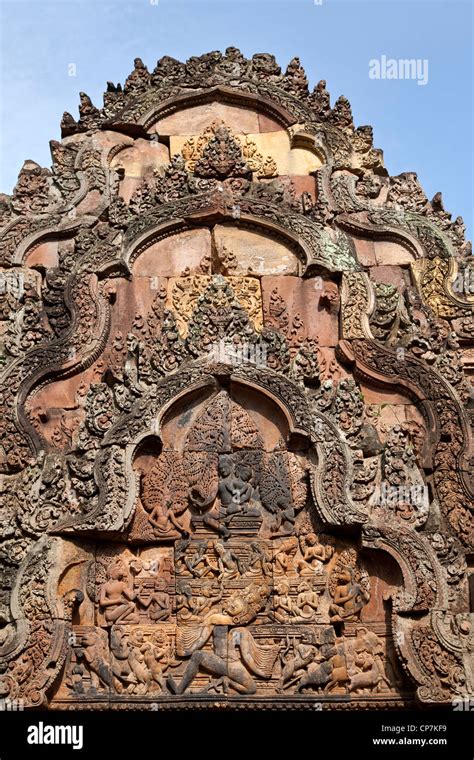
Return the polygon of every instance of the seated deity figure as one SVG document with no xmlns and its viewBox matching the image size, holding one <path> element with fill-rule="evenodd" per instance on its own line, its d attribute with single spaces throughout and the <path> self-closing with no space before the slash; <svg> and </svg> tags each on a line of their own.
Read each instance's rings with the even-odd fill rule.
<svg viewBox="0 0 474 760">
<path fill-rule="evenodd" d="M 275 585 L 275 593 L 273 598 L 274 602 L 274 610 L 273 615 L 276 621 L 283 623 L 288 621 L 293 612 L 293 604 L 289 594 L 290 590 L 290 584 L 286 578 L 280 578 Z"/>
<path fill-rule="evenodd" d="M 170 595 L 165 591 L 167 584 L 165 577 L 156 577 L 161 564 L 161 561 L 147 562 L 137 557 L 132 560 L 129 565 L 132 574 L 134 578 L 134 590 L 136 597 L 136 601 L 140 608 L 147 610 L 151 620 L 155 621 L 167 619 L 171 615 Z M 140 575 L 144 572 L 144 576 Z"/>
<path fill-rule="evenodd" d="M 297 550 L 297 541 L 295 537 L 292 537 L 285 540 L 278 548 L 275 553 L 274 560 L 274 573 L 277 575 L 283 575 L 291 571 L 294 565 L 294 556 Z"/>
<path fill-rule="evenodd" d="M 202 541 L 197 544 L 194 554 L 190 555 L 184 556 L 184 562 L 188 572 L 194 577 L 200 578 L 212 575 L 219 575 L 220 571 L 218 566 L 212 562 L 207 553 L 208 545 L 208 541 Z"/>
<path fill-rule="evenodd" d="M 299 536 L 299 544 L 302 557 L 296 561 L 297 572 L 301 575 L 310 575 L 323 573 L 323 563 L 328 561 L 333 553 L 332 547 L 323 545 L 319 541 L 317 535 L 313 532 Z"/>
<path fill-rule="evenodd" d="M 357 582 L 354 577 L 355 573 L 354 568 L 347 566 L 339 571 L 337 578 L 337 584 L 334 595 L 334 601 L 329 607 L 329 613 L 331 622 L 337 622 L 347 620 L 355 620 L 357 614 L 367 602 L 370 597 L 370 593 Z"/>
<path fill-rule="evenodd" d="M 128 584 L 126 580 L 126 573 L 120 563 L 116 563 L 109 569 L 108 573 L 109 579 L 102 585 L 100 593 L 99 605 L 104 615 L 105 620 L 108 625 L 121 622 L 138 623 L 138 614 L 136 610 L 135 599 L 135 594 L 133 590 Z"/>
<path fill-rule="evenodd" d="M 290 493 L 285 494 L 281 494 L 276 497 L 273 509 L 274 517 L 272 527 L 274 532 L 280 535 L 292 535 L 296 517 L 296 513 L 292 502 Z"/>
<path fill-rule="evenodd" d="M 164 620 L 170 617 L 171 611 L 170 595 L 165 590 L 167 586 L 166 580 L 163 578 L 159 578 L 154 581 L 154 590 L 147 605 L 150 610 L 150 619 L 154 621 Z"/>
<path fill-rule="evenodd" d="M 256 542 L 252 542 L 250 545 L 250 549 L 246 564 L 245 573 L 250 576 L 261 575 L 271 575 L 272 571 L 272 559 L 271 552 L 265 547 L 260 545 Z"/>
<path fill-rule="evenodd" d="M 193 594 L 191 586 L 187 581 L 181 579 L 177 582 L 176 591 L 176 613 L 177 617 L 180 622 L 185 622 L 192 618 L 194 610 L 193 605 Z"/>
<path fill-rule="evenodd" d="M 313 618 L 318 609 L 319 603 L 319 597 L 316 591 L 313 590 L 309 582 L 303 581 L 298 588 L 298 595 L 296 601 L 296 614 L 299 620 L 309 620 Z"/>
<path fill-rule="evenodd" d="M 258 516 L 262 513 L 254 501 L 255 488 L 253 482 L 253 473 L 252 468 L 245 464 L 241 463 L 235 463 L 231 455 L 222 455 L 219 459 L 219 485 L 218 489 L 221 505 L 221 510 L 226 522 L 230 522 L 233 517 L 238 514 L 245 514 L 251 516 Z"/>
<path fill-rule="evenodd" d="M 174 527 L 182 536 L 187 536 L 188 534 L 186 529 L 179 519 L 181 513 L 176 506 L 173 509 L 173 503 L 171 499 L 166 500 L 164 505 L 159 503 L 155 505 L 151 512 L 149 514 L 149 519 L 153 526 L 163 535 L 168 534 Z"/>
<path fill-rule="evenodd" d="M 219 577 L 226 578 L 227 580 L 239 577 L 242 573 L 243 567 L 237 554 L 231 549 L 226 547 L 222 541 L 216 541 L 214 545 L 214 550 L 218 559 L 218 566 L 220 573 Z"/>
<path fill-rule="evenodd" d="M 220 587 L 218 592 L 215 593 L 214 585 L 212 581 L 204 581 L 200 587 L 200 594 L 196 596 L 192 596 L 189 601 L 189 606 L 191 613 L 188 619 L 197 620 L 201 619 L 214 607 L 222 600 L 223 594 L 222 586 Z"/>
</svg>

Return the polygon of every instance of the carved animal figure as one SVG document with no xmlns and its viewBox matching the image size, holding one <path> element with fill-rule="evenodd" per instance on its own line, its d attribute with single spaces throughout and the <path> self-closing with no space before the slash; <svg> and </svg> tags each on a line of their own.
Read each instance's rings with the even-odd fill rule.
<svg viewBox="0 0 474 760">
<path fill-rule="evenodd" d="M 322 664 L 309 666 L 307 675 L 303 677 L 297 687 L 296 691 L 300 692 L 305 688 L 310 687 L 318 690 L 325 686 L 331 679 L 332 669 L 332 665 L 330 661 L 325 661 L 321 663 Z"/>
<path fill-rule="evenodd" d="M 386 682 L 386 680 L 380 673 L 377 665 L 374 661 L 368 670 L 365 670 L 352 676 L 350 680 L 349 689 L 350 692 L 355 692 L 367 690 L 371 690 L 380 691 L 380 684 Z"/>
</svg>

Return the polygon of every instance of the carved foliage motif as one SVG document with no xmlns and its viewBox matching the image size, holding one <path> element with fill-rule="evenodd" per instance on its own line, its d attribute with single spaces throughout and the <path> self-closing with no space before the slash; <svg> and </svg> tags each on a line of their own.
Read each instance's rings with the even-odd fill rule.
<svg viewBox="0 0 474 760">
<path fill-rule="evenodd" d="M 239 176 L 238 172 L 243 172 L 244 177 L 250 171 L 260 178 L 272 178 L 278 175 L 276 162 L 269 156 L 264 157 L 259 151 L 255 143 L 248 136 L 242 137 L 233 134 L 225 124 L 215 121 L 205 128 L 201 135 L 189 138 L 183 146 L 181 152 L 189 171 L 204 177 L 225 176 L 230 173 L 234 176 Z M 234 146 L 239 146 L 241 161 L 234 164 L 229 163 L 216 165 L 217 153 L 224 150 L 224 146 L 220 146 L 222 140 L 233 141 L 235 154 L 240 155 Z M 214 151 L 214 160 L 209 156 Z"/>
<path fill-rule="evenodd" d="M 213 276 L 197 275 L 196 276 L 177 278 L 173 280 L 168 297 L 168 307 L 175 315 L 179 332 L 182 339 L 188 335 L 188 322 L 193 320 L 193 314 L 210 308 L 212 303 L 215 309 L 218 303 L 220 314 L 214 313 L 214 318 L 217 340 L 222 337 L 222 330 L 219 334 L 218 320 L 222 321 L 234 305 L 238 308 L 237 304 L 244 308 L 256 330 L 260 332 L 263 326 L 261 297 L 258 279 L 247 277 L 227 277 L 225 281 L 226 285 L 225 293 L 218 299 L 219 285 L 221 292 L 224 281 L 220 275 Z M 227 324 L 226 333 L 230 334 Z M 226 297 L 228 301 L 227 306 L 225 302 Z"/>
<path fill-rule="evenodd" d="M 307 707 L 315 699 L 333 707 L 405 706 L 415 700 L 445 704 L 471 687 L 472 621 L 467 610 L 467 555 L 473 544 L 472 495 L 469 482 L 468 377 L 472 327 L 469 250 L 462 221 L 445 212 L 439 193 L 429 202 L 412 173 L 389 178 L 369 127 L 354 128 L 349 101 L 340 97 L 332 108 L 324 80 L 310 92 L 300 61 L 294 58 L 283 73 L 271 54 L 257 54 L 249 61 L 235 47 L 180 62 L 164 56 L 151 73 L 139 58 L 124 87 L 109 85 L 101 110 L 82 92 L 78 120 L 65 113 L 61 130 L 74 141 L 52 142 L 52 171 L 26 161 L 11 197 L 0 197 L 0 306 L 2 430 L 0 460 L 3 475 L 0 529 L 0 692 L 29 706 L 132 706 L 150 701 L 162 706 L 237 704 Z M 180 154 L 146 165 L 140 177 L 111 168 L 122 149 L 148 151 L 153 124 L 197 104 L 196 96 L 259 111 L 253 123 L 279 125 L 285 140 L 318 156 L 325 166 L 308 176 L 278 177 L 277 160 L 258 147 L 267 140 L 212 120 L 202 133 L 191 124 Z M 167 270 L 166 253 L 149 260 L 150 273 L 136 274 L 151 246 L 184 231 L 192 248 L 194 230 L 221 224 L 289 248 L 301 275 L 239 273 L 239 259 L 230 242 L 202 254 L 199 267 Z M 321 308 L 290 308 L 284 296 L 291 276 L 295 289 L 315 276 L 322 281 Z M 158 138 L 156 155 L 167 156 L 167 144 Z M 269 271 L 273 249 L 268 246 L 264 258 Z"/>
</svg>

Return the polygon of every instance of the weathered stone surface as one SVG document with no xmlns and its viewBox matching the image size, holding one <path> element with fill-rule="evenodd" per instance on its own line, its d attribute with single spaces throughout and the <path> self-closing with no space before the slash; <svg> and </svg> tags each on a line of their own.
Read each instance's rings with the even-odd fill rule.
<svg viewBox="0 0 474 760">
<path fill-rule="evenodd" d="M 203 273 L 210 268 L 206 261 L 211 259 L 211 235 L 209 229 L 201 229 L 190 231 L 184 231 L 153 244 L 140 254 L 134 265 L 134 276 L 165 277 L 180 276 L 187 270 L 191 273 Z"/>
<path fill-rule="evenodd" d="M 407 249 L 399 244 L 388 241 L 374 241 L 374 247 L 375 259 L 378 265 L 392 265 L 397 266 L 410 264 L 414 259 L 414 255 L 410 253 Z"/>
<path fill-rule="evenodd" d="M 391 265 L 384 265 L 372 267 L 370 269 L 370 277 L 373 281 L 387 284 L 391 284 L 395 286 L 399 292 L 403 293 L 409 281 L 408 275 L 405 270 L 398 266 L 395 266 Z"/>
<path fill-rule="evenodd" d="M 214 229 L 214 240 L 216 249 L 219 254 L 224 248 L 232 252 L 237 262 L 235 268 L 237 272 L 263 275 L 274 273 L 281 275 L 289 275 L 296 274 L 299 269 L 298 258 L 290 247 L 257 229 L 251 230 L 241 228 L 237 226 L 228 224 L 229 225 L 216 225 Z"/>
<path fill-rule="evenodd" d="M 160 134 L 172 136 L 198 134 L 213 121 L 217 119 L 225 122 L 235 132 L 240 132 L 244 134 L 251 134 L 263 132 L 281 131 L 281 125 L 274 121 L 267 118 L 263 124 L 265 129 L 261 129 L 258 112 L 237 106 L 232 106 L 224 103 L 214 102 L 204 105 L 192 106 L 159 120 L 156 125 L 150 128 L 150 132 L 156 131 Z M 190 131 L 191 124 L 194 131 Z"/>
<path fill-rule="evenodd" d="M 378 264 L 375 254 L 375 244 L 373 240 L 369 240 L 354 238 L 353 241 L 356 248 L 358 260 L 364 266 L 371 267 Z"/>
<path fill-rule="evenodd" d="M 290 177 L 282 176 L 281 178 L 282 182 L 291 181 L 296 196 L 300 198 L 303 193 L 308 193 L 314 203 L 316 199 L 316 191 L 315 180 L 313 176 L 299 176 L 294 174 Z"/>
<path fill-rule="evenodd" d="M 412 172 L 389 178 L 369 127 L 354 128 L 348 100 L 340 98 L 332 109 L 324 80 L 311 92 L 298 58 L 283 72 L 270 54 L 259 54 L 248 60 L 234 48 L 179 62 L 165 56 L 150 73 L 139 58 L 123 89 L 110 84 L 101 110 L 82 92 L 79 120 L 63 115 L 63 142 L 52 142 L 53 170 L 26 161 L 12 196 L 0 197 L 1 387 L 0 468 L 3 476 L 0 515 L 0 694 L 26 708 L 161 709 L 361 709 L 445 705 L 474 692 L 467 561 L 473 550 L 472 452 L 468 433 L 472 402 L 474 298 L 458 284 L 468 280 L 470 246 L 464 241 L 462 220 L 451 221 L 437 196 L 429 203 Z"/>
<path fill-rule="evenodd" d="M 263 276 L 262 281 L 262 291 L 265 322 L 269 327 L 276 327 L 288 333 L 289 342 L 295 345 L 306 339 L 317 339 L 320 346 L 336 346 L 339 339 L 338 312 L 338 293 L 337 284 L 330 282 L 329 284 L 320 277 L 312 278 L 304 280 L 294 276 L 288 276 L 284 278 L 276 276 Z M 324 294 L 328 292 L 335 292 L 336 302 L 328 302 Z"/>
<path fill-rule="evenodd" d="M 58 264 L 58 245 L 57 241 L 49 241 L 40 244 L 32 249 L 28 255 L 27 262 L 29 267 L 42 266 L 46 268 L 55 268 Z"/>
<path fill-rule="evenodd" d="M 145 175 L 146 171 L 157 169 L 169 163 L 170 155 L 168 148 L 163 144 L 155 140 L 149 141 L 139 138 L 134 141 L 133 145 L 120 151 L 115 157 L 111 165 L 115 169 L 120 168 L 124 170 L 125 177 L 140 178 Z"/>
</svg>

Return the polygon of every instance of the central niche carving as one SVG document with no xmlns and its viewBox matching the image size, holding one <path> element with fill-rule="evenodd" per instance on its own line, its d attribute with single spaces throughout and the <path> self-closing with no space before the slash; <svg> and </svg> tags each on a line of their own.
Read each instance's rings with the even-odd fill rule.
<svg viewBox="0 0 474 760">
<path fill-rule="evenodd" d="M 395 699 L 403 683 L 392 665 L 394 654 L 383 611 L 371 597 L 372 583 L 386 589 L 369 556 L 362 560 L 351 539 L 324 534 L 318 522 L 309 484 L 309 472 L 317 461 L 304 436 L 293 437 L 283 410 L 262 392 L 230 382 L 227 387 L 192 392 L 174 402 L 163 418 L 159 434 L 142 439 L 132 463 L 139 482 L 135 514 L 124 544 L 99 543 L 88 565 L 87 594 L 95 609 L 92 617 L 78 621 L 66 675 L 57 695 L 58 700 L 125 700 L 131 697 L 175 701 L 205 694 L 229 698 L 245 695 L 278 699 L 348 695 L 381 695 Z M 401 581 L 392 568 L 389 584 Z"/>
<path fill-rule="evenodd" d="M 174 539 L 208 534 L 226 539 L 236 533 L 250 536 L 291 535 L 294 529 L 296 516 L 306 504 L 308 496 L 306 457 L 303 453 L 288 452 L 285 442 L 288 432 L 282 413 L 272 404 L 273 419 L 256 414 L 257 419 L 234 398 L 239 393 L 222 390 L 191 409 L 179 410 L 163 425 L 160 452 L 154 462 L 141 470 L 140 499 L 131 533 L 132 541 L 149 537 Z M 247 393 L 247 403 L 252 399 Z"/>
</svg>

